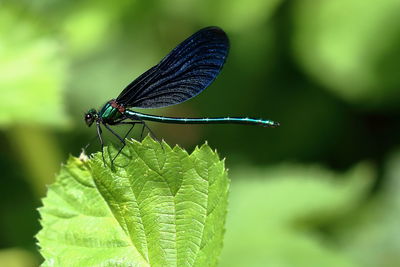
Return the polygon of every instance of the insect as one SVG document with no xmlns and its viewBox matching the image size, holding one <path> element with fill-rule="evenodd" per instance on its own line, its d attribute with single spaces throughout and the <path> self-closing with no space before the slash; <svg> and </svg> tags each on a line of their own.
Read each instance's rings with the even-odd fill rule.
<svg viewBox="0 0 400 267">
<path fill-rule="evenodd" d="M 112 163 L 125 146 L 125 140 L 135 125 L 140 123 L 143 127 L 142 134 L 145 127 L 151 132 L 145 121 L 152 121 L 164 123 L 185 124 L 218 124 L 229 123 L 255 125 L 267 127 L 276 127 L 280 124 L 270 120 L 240 117 L 199 118 L 165 117 L 141 113 L 131 110 L 131 108 L 160 108 L 181 103 L 197 95 L 210 85 L 220 72 L 226 60 L 229 49 L 229 40 L 225 32 L 217 27 L 208 27 L 200 30 L 185 40 L 175 48 L 156 65 L 151 68 L 129 84 L 120 94 L 117 98 L 109 101 L 98 111 L 91 109 L 83 116 L 88 127 L 96 122 L 97 134 L 103 151 L 104 144 L 102 136 L 102 125 L 119 139 L 123 145 L 112 160 Z M 110 126 L 125 124 L 131 126 L 123 138 L 115 132 Z"/>
</svg>

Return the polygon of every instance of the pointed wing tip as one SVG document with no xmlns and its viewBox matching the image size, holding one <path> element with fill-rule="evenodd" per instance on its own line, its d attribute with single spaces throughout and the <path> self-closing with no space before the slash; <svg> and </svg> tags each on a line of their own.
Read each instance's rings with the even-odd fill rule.
<svg viewBox="0 0 400 267">
<path fill-rule="evenodd" d="M 201 30 L 213 31 L 217 33 L 221 33 L 225 34 L 224 30 L 218 26 L 209 26 L 204 28 Z"/>
<path fill-rule="evenodd" d="M 218 36 L 224 38 L 228 40 L 228 36 L 227 35 L 223 29 L 217 26 L 210 26 L 206 27 L 198 31 L 206 31 L 211 33 L 215 36 Z"/>
</svg>

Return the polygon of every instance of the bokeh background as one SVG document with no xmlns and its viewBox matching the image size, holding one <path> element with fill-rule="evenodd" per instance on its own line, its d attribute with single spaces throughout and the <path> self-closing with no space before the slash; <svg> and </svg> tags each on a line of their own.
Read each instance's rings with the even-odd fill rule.
<svg viewBox="0 0 400 267">
<path fill-rule="evenodd" d="M 33 1 L 20 0 L 0 2 L 0 221 L 0 266 L 37 266 L 41 261 L 34 238 L 40 227 L 37 209 L 49 183 L 70 154 L 78 156 L 82 149 L 95 135 L 95 129 L 85 127 L 82 114 L 92 107 L 98 107 L 117 95 L 130 81 L 155 64 L 180 42 L 200 28 L 211 25 L 221 26 L 231 39 L 231 49 L 226 65 L 217 80 L 199 96 L 178 106 L 151 111 L 155 114 L 171 116 L 249 116 L 274 119 L 283 125 L 277 129 L 232 125 L 193 126 L 150 124 L 151 129 L 170 144 L 178 144 L 190 151 L 207 140 L 226 160 L 232 181 L 226 235 L 219 266 L 400 266 L 400 19 L 400 1 L 396 0 L 227 0 L 121 1 L 87 0 L 80 1 L 52 0 Z M 94 141 L 88 152 L 99 151 Z M 110 136 L 106 136 L 108 144 L 117 142 Z"/>
</svg>

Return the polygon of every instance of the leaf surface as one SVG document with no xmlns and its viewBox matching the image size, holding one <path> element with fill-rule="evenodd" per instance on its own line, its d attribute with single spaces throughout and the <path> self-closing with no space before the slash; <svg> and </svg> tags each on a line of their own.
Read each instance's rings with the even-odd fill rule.
<svg viewBox="0 0 400 267">
<path fill-rule="evenodd" d="M 37 236 L 45 261 L 44 266 L 215 266 L 222 247 L 222 242 L 226 213 L 229 182 L 223 163 L 207 144 L 198 148 L 190 155 L 179 147 L 170 148 L 165 142 L 161 144 L 148 137 L 141 143 L 129 141 L 122 155 L 118 157 L 113 168 L 103 166 L 101 154 L 97 154 L 86 162 L 71 157 L 58 176 L 56 182 L 51 186 L 40 210 L 43 228 Z M 106 152 L 106 157 L 112 156 Z"/>
</svg>

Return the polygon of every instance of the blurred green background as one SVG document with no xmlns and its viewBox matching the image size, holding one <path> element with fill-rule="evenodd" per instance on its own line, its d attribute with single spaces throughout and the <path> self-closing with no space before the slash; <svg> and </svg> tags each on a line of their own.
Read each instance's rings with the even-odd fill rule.
<svg viewBox="0 0 400 267">
<path fill-rule="evenodd" d="M 0 180 L 0 266 L 37 266 L 41 261 L 34 238 L 40 227 L 37 209 L 48 185 L 70 153 L 78 157 L 81 150 L 95 135 L 95 129 L 85 127 L 82 114 L 92 107 L 97 108 L 118 94 L 129 82 L 156 63 L 181 41 L 202 27 L 216 25 L 224 29 L 231 39 L 231 49 L 226 65 L 217 80 L 199 96 L 180 105 L 154 111 L 155 114 L 170 116 L 253 116 L 279 121 L 282 126 L 274 129 L 233 125 L 191 126 L 150 124 L 151 129 L 170 144 L 178 144 L 191 151 L 193 147 L 206 141 L 226 158 L 232 181 L 226 236 L 219 266 L 400 266 L 400 139 L 400 19 L 400 0 L 292 0 L 229 0 L 121 1 L 89 0 L 79 1 L 53 0 L 31 1 L 0 1 L 0 145 L 0 165 L 2 172 Z M 98 151 L 99 145 L 91 145 L 89 152 Z M 110 136 L 106 136 L 108 143 L 117 142 Z"/>
</svg>

